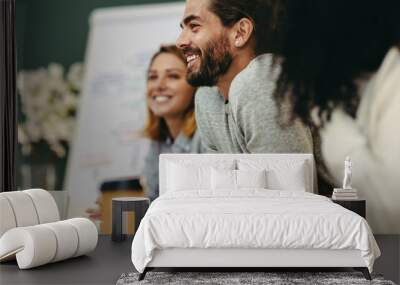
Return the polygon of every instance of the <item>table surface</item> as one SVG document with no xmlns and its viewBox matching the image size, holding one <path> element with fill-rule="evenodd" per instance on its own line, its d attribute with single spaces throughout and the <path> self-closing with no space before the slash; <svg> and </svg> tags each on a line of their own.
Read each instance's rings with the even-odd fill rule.
<svg viewBox="0 0 400 285">
<path fill-rule="evenodd" d="M 132 237 L 127 238 L 124 242 L 112 242 L 110 235 L 101 235 L 96 250 L 87 255 L 27 270 L 19 270 L 15 261 L 0 264 L 0 285 L 41 284 L 115 284 L 122 273 L 135 271 L 130 258 Z M 375 262 L 374 272 L 382 274 L 388 279 L 398 283 L 400 280 L 400 236 L 388 235 L 389 236 L 379 235 L 375 237 L 383 255 Z"/>
<path fill-rule="evenodd" d="M 353 199 L 345 199 L 339 198 L 337 199 L 331 198 L 332 201 L 345 202 L 358 202 L 363 201 L 361 202 L 366 202 L 366 199 L 361 198 Z"/>
<path fill-rule="evenodd" d="M 112 198 L 112 201 L 128 202 L 135 201 L 133 202 L 142 201 L 150 201 L 149 198 L 141 197 L 119 197 L 115 198 Z"/>
</svg>

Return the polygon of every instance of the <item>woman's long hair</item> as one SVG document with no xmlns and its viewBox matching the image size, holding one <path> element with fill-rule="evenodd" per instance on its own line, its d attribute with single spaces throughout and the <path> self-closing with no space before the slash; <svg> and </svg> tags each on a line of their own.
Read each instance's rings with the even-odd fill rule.
<svg viewBox="0 0 400 285">
<path fill-rule="evenodd" d="M 312 126 L 319 120 L 321 125 L 328 120 L 333 110 L 338 107 L 342 107 L 344 111 L 354 117 L 359 104 L 359 89 L 356 80 L 366 78 L 376 72 L 388 51 L 392 46 L 400 44 L 400 0 L 394 0 L 349 0 L 280 0 L 280 4 L 284 11 L 279 24 L 278 38 L 282 39 L 279 49 L 274 53 L 281 64 L 281 71 L 277 84 L 275 95 L 278 105 L 289 100 L 292 107 L 292 115 L 290 119 L 299 118 L 305 123 Z M 317 117 L 311 118 L 314 110 Z"/>
<path fill-rule="evenodd" d="M 148 138 L 152 140 L 163 142 L 167 140 L 167 138 L 171 137 L 168 127 L 164 119 L 155 115 L 148 106 L 148 112 L 146 125 L 144 131 L 144 135 Z M 194 99 L 192 102 L 187 110 L 186 110 L 182 129 L 182 133 L 188 138 L 191 138 L 194 134 L 196 130 L 196 125 L 194 109 Z M 176 56 L 186 64 L 186 59 L 181 51 L 174 45 L 164 45 L 152 56 L 149 66 L 151 66 L 157 56 L 163 53 L 168 53 L 172 54 Z"/>
</svg>

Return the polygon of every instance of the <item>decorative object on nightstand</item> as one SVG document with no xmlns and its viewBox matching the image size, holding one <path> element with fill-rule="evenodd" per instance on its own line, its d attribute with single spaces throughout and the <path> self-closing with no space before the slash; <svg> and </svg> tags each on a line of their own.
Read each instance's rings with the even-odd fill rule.
<svg viewBox="0 0 400 285">
<path fill-rule="evenodd" d="M 335 200 L 355 200 L 359 199 L 357 190 L 355 189 L 350 189 L 334 188 L 333 194 L 332 195 L 332 199 Z"/>
<path fill-rule="evenodd" d="M 359 199 L 359 197 L 356 189 L 352 188 L 351 184 L 352 174 L 352 166 L 351 157 L 347 156 L 344 163 L 344 176 L 343 181 L 342 188 L 334 188 L 332 196 L 332 201 L 351 211 L 352 211 L 365 218 L 366 216 L 366 201 L 363 199 Z"/>
<path fill-rule="evenodd" d="M 134 212 L 135 216 L 135 231 L 138 229 L 139 225 L 147 210 L 151 201 L 147 198 L 143 197 L 121 197 L 117 198 L 112 198 L 112 241 L 123 241 L 126 236 L 122 233 L 123 223 L 123 212 Z"/>
<path fill-rule="evenodd" d="M 356 189 L 352 188 L 351 184 L 352 174 L 352 166 L 351 157 L 347 156 L 344 163 L 344 176 L 343 181 L 342 188 L 334 188 L 333 194 L 332 195 L 332 199 L 335 200 L 357 200 L 359 197 Z"/>
<path fill-rule="evenodd" d="M 345 208 L 356 213 L 364 218 L 366 218 L 366 200 L 364 199 L 353 199 L 351 200 L 347 199 L 341 200 L 343 199 L 332 199 L 333 202 L 340 205 Z"/>
</svg>

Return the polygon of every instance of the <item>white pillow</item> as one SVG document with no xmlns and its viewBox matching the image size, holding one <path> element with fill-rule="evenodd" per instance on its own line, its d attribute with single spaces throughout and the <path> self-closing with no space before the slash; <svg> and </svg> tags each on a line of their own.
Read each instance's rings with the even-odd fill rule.
<svg viewBox="0 0 400 285">
<path fill-rule="evenodd" d="M 238 161 L 238 170 L 259 170 L 266 169 L 267 173 L 267 189 L 280 190 L 303 191 L 307 189 L 312 189 L 311 180 L 310 182 L 307 175 L 307 165 L 305 160 L 254 160 L 242 159 Z"/>
<path fill-rule="evenodd" d="M 208 162 L 206 161 L 176 160 L 175 160 L 173 161 L 168 161 L 167 166 L 167 176 L 166 187 L 167 191 L 174 191 L 197 190 L 211 190 L 211 168 L 220 169 L 229 169 L 233 170 L 235 167 L 235 160 L 221 160 Z"/>
<path fill-rule="evenodd" d="M 212 168 L 211 171 L 211 189 L 214 190 L 236 190 L 236 170 L 224 169 L 220 169 Z"/>
<path fill-rule="evenodd" d="M 281 190 L 306 191 L 307 184 L 306 179 L 305 165 L 303 161 L 302 163 L 298 164 L 291 168 L 287 169 L 283 171 L 276 169 L 268 171 L 268 187 L 271 189 Z"/>
<path fill-rule="evenodd" d="M 259 170 L 250 170 L 252 171 L 240 170 L 218 169 L 212 168 L 211 173 L 211 186 L 212 190 L 239 190 L 242 188 L 266 188 L 267 184 L 266 172 L 265 169 Z"/>
<path fill-rule="evenodd" d="M 236 170 L 236 177 L 237 187 L 238 189 L 243 188 L 267 188 L 267 172 L 264 168 L 260 170 Z"/>
</svg>

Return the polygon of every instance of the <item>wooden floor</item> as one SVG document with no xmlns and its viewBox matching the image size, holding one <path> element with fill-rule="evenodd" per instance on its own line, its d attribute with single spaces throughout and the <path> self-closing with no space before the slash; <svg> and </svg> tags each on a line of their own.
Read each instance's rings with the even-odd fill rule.
<svg viewBox="0 0 400 285">
<path fill-rule="evenodd" d="M 121 274 L 125 272 L 130 272 L 134 271 L 130 256 L 131 238 L 121 243 L 116 243 L 112 242 L 110 236 L 100 236 L 98 245 L 95 251 L 87 256 L 80 257 L 28 270 L 19 270 L 15 262 L 4 263 L 0 265 L 0 285 L 23 284 L 115 284 Z M 378 273 L 384 274 L 385 278 L 393 281 L 396 283 L 400 283 L 400 236 L 375 236 L 382 252 L 382 257 L 376 261 L 374 271 Z"/>
</svg>

